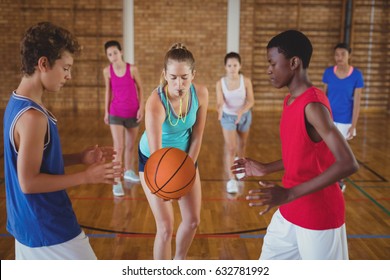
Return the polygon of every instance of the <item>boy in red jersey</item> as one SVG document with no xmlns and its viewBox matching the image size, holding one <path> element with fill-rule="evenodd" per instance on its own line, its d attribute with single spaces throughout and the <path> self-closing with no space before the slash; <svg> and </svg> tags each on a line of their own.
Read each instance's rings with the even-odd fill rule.
<svg viewBox="0 0 390 280">
<path fill-rule="evenodd" d="M 310 40 L 301 32 L 293 30 L 283 32 L 271 39 L 267 46 L 267 54 L 269 65 L 267 72 L 273 85 L 277 88 L 287 86 L 290 92 L 285 98 L 283 111 L 280 124 L 280 131 L 282 151 L 282 159 L 274 162 L 262 163 L 248 158 L 236 160 L 232 167 L 233 173 L 240 173 L 244 168 L 246 176 L 262 176 L 274 172 L 284 170 L 284 175 L 282 181 L 283 187 L 267 182 L 259 182 L 263 187 L 256 190 L 251 190 L 247 199 L 251 201 L 249 206 L 266 206 L 260 214 L 266 214 L 273 206 L 280 206 L 274 214 L 265 236 L 260 259 L 348 259 L 348 252 L 345 225 L 345 206 L 343 196 L 337 182 L 357 171 L 358 164 L 348 144 L 333 123 L 329 101 L 322 91 L 312 86 L 307 72 L 312 52 L 312 46 Z"/>
</svg>

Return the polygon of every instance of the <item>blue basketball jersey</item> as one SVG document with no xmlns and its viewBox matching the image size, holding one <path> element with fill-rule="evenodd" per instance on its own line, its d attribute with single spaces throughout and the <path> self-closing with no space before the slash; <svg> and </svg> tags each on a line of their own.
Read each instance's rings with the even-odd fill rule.
<svg viewBox="0 0 390 280">
<path fill-rule="evenodd" d="M 6 189 L 7 229 L 20 243 L 30 247 L 38 247 L 56 245 L 72 239 L 81 233 L 81 229 L 78 223 L 69 198 L 65 190 L 44 193 L 28 194 L 23 193 L 18 179 L 17 168 L 18 152 L 15 146 L 14 137 L 14 129 L 15 125 L 22 114 L 31 109 L 39 111 L 47 117 L 48 125 L 40 173 L 55 174 L 64 174 L 64 164 L 60 141 L 57 128 L 56 119 L 44 108 L 30 99 L 19 95 L 13 92 L 5 110 L 3 122 L 5 183 Z"/>
</svg>

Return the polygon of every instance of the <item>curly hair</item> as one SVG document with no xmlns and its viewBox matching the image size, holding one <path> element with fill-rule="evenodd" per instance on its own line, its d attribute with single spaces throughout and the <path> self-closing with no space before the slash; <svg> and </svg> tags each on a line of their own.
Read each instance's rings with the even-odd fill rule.
<svg viewBox="0 0 390 280">
<path fill-rule="evenodd" d="M 30 76 L 34 73 L 40 57 L 46 57 L 51 68 L 57 59 L 61 58 L 62 52 L 67 51 L 74 55 L 78 55 L 80 53 L 81 47 L 75 37 L 67 30 L 58 26 L 57 26 L 50 22 L 41 22 L 31 27 L 26 31 L 20 44 L 21 66 L 21 72 L 26 75 Z"/>
</svg>

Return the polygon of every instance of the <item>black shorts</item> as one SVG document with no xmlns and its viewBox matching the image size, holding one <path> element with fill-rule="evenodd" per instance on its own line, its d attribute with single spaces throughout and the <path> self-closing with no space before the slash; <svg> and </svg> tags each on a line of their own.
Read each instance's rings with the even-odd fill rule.
<svg viewBox="0 0 390 280">
<path fill-rule="evenodd" d="M 110 125 L 121 125 L 125 127 L 126 128 L 132 128 L 137 127 L 139 126 L 139 122 L 137 122 L 137 118 L 124 118 L 116 116 L 110 115 L 109 114 L 109 119 L 108 121 Z"/>
</svg>

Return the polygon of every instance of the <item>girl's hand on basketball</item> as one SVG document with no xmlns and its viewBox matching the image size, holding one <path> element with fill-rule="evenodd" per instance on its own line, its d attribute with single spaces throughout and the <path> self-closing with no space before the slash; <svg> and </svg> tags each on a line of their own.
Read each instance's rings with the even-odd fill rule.
<svg viewBox="0 0 390 280">
<path fill-rule="evenodd" d="M 101 162 L 98 162 L 93 164 L 89 166 L 85 172 L 86 173 L 86 177 L 87 183 L 100 183 L 111 184 L 111 185 L 115 184 L 115 179 L 119 178 L 123 176 L 123 169 L 121 166 L 121 162 L 111 162 L 105 163 L 103 159 Z"/>
<path fill-rule="evenodd" d="M 113 160 L 116 153 L 113 148 L 114 147 L 100 147 L 96 144 L 95 146 L 87 148 L 87 149 L 83 151 L 81 157 L 81 161 L 83 164 L 90 165 L 99 162 L 107 160 L 111 161 Z"/>
<path fill-rule="evenodd" d="M 259 183 L 262 187 L 259 189 L 250 190 L 249 195 L 245 198 L 250 201 L 249 206 L 254 207 L 266 206 L 267 207 L 258 214 L 263 215 L 270 211 L 271 208 L 284 204 L 289 202 L 289 189 L 284 188 L 273 183 L 260 181 Z"/>
<path fill-rule="evenodd" d="M 231 170 L 233 174 L 240 174 L 244 173 L 244 176 L 240 179 L 253 176 L 263 176 L 267 174 L 266 171 L 266 165 L 262 163 L 256 161 L 249 158 L 240 158 L 236 160 L 235 160 L 232 166 L 231 165 Z"/>
</svg>

